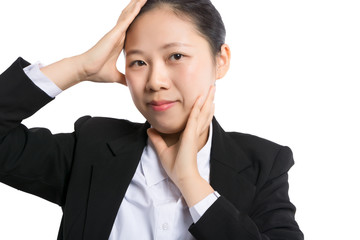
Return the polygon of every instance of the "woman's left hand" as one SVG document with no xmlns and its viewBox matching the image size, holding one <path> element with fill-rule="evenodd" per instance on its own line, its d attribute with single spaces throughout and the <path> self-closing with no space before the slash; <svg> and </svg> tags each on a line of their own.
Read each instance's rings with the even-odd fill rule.
<svg viewBox="0 0 360 240">
<path fill-rule="evenodd" d="M 193 206 L 215 190 L 200 176 L 197 165 L 197 154 L 200 149 L 206 142 L 208 135 L 208 130 L 214 114 L 214 103 L 215 87 L 211 86 L 205 103 L 200 96 L 196 101 L 191 111 L 185 128 L 176 144 L 168 146 L 158 131 L 152 128 L 148 129 L 148 135 L 155 148 L 163 167 L 171 179 L 177 186 L 182 193 L 189 207 Z"/>
</svg>

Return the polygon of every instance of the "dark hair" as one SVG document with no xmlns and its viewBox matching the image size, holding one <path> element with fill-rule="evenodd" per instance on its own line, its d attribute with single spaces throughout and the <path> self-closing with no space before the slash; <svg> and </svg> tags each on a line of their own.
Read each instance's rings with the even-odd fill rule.
<svg viewBox="0 0 360 240">
<path fill-rule="evenodd" d="M 204 36 L 208 41 L 214 56 L 221 50 L 221 46 L 225 43 L 225 38 L 226 32 L 224 24 L 222 20 L 221 16 L 210 0 L 148 0 L 141 10 L 138 16 L 139 16 L 153 9 L 162 5 L 166 5 L 170 7 L 174 12 L 176 14 L 181 17 L 188 17 L 192 20 L 200 34 Z"/>
</svg>

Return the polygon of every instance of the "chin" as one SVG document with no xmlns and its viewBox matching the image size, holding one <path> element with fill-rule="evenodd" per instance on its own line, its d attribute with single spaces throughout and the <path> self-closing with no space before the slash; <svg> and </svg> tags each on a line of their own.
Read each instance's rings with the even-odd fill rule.
<svg viewBox="0 0 360 240">
<path fill-rule="evenodd" d="M 185 127 L 186 123 L 184 120 L 184 122 L 172 121 L 164 121 L 160 122 L 158 121 L 154 121 L 148 120 L 152 127 L 162 134 L 175 134 L 183 131 Z"/>
</svg>

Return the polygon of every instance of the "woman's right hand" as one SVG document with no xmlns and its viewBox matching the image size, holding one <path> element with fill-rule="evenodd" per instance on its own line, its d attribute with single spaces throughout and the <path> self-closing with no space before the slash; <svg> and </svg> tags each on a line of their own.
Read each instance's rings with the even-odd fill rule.
<svg viewBox="0 0 360 240">
<path fill-rule="evenodd" d="M 146 3 L 146 0 L 132 0 L 122 12 L 115 26 L 93 47 L 84 53 L 70 58 L 66 58 L 60 61 L 42 68 L 40 70 L 60 88 L 64 90 L 82 81 L 105 82 L 114 82 L 126 84 L 125 76 L 117 70 L 116 63 L 119 56 L 123 48 L 127 29 L 141 10 L 142 6 Z"/>
</svg>

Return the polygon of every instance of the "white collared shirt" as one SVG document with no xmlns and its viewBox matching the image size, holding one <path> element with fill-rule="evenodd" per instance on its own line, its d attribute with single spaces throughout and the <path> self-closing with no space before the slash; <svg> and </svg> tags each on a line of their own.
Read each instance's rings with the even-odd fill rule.
<svg viewBox="0 0 360 240">
<path fill-rule="evenodd" d="M 149 240 L 153 239 L 160 240 L 187 240 L 194 239 L 188 230 L 192 223 L 196 223 L 205 212 L 216 200 L 218 195 L 210 194 L 194 206 L 189 209 L 180 191 L 167 175 L 160 162 L 149 138 L 147 144 L 144 149 L 138 166 L 118 211 L 109 239 L 110 240 L 130 240 L 134 239 Z M 27 75 L 34 83 L 51 97 L 58 95 L 62 91 L 58 87 L 39 70 L 40 64 L 36 63 L 23 69 Z M 212 125 L 210 125 L 209 136 L 206 145 L 197 153 L 198 168 L 200 175 L 209 183 L 211 142 L 212 136 Z"/>
<path fill-rule="evenodd" d="M 165 240 L 175 239 L 182 240 L 187 240 L 194 239 L 188 231 L 189 226 L 198 220 L 198 216 L 202 216 L 203 212 L 197 211 L 197 204 L 191 208 L 191 212 L 190 211 L 180 191 L 167 175 L 160 162 L 149 138 L 143 151 L 140 162 L 119 209 L 109 240 L 128 239 L 133 239 L 152 240 L 150 239 Z M 205 180 L 209 181 L 209 165 L 211 144 L 212 128 L 211 126 L 207 143 L 200 151 L 197 156 L 198 162 L 198 167 L 200 174 Z M 195 212 L 194 216 L 190 213 Z M 201 208 L 199 203 L 198 209 Z"/>
</svg>

